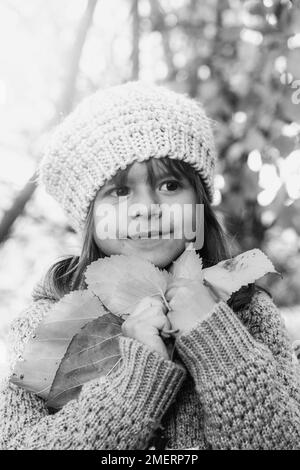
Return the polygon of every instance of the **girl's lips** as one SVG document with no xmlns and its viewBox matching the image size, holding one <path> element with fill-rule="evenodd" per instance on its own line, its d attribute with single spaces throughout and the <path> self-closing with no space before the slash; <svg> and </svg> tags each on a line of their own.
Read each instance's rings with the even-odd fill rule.
<svg viewBox="0 0 300 470">
<path fill-rule="evenodd" d="M 169 239 L 171 238 L 171 234 L 170 232 L 166 233 L 156 232 L 158 233 L 149 233 L 139 234 L 138 236 L 134 237 L 132 237 L 128 236 L 127 238 L 131 240 L 137 241 L 144 240 L 152 240 Z"/>
<path fill-rule="evenodd" d="M 156 245 L 160 244 L 165 240 L 161 238 L 153 239 L 155 238 L 144 238 L 132 239 L 128 238 L 127 240 L 132 247 L 139 248 L 137 247 L 142 247 L 143 249 L 147 249 L 147 248 L 151 249 L 155 247 Z"/>
</svg>

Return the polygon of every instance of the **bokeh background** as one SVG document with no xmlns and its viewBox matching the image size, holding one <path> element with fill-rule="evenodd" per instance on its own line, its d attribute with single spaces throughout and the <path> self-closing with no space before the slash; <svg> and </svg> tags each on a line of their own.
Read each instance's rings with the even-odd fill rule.
<svg viewBox="0 0 300 470">
<path fill-rule="evenodd" d="M 80 252 L 80 241 L 72 230 L 60 208 L 35 182 L 37 166 L 50 130 L 66 116 L 81 99 L 97 89 L 137 79 L 163 84 L 202 101 L 208 114 L 215 122 L 214 129 L 219 156 L 215 185 L 214 205 L 232 239 L 233 253 L 260 247 L 271 259 L 282 276 L 268 275 L 260 282 L 268 287 L 281 310 L 294 340 L 300 337 L 300 142 L 300 2 L 285 0 L 112 0 L 0 0 L 0 335 L 0 369 L 5 361 L 5 338 L 9 324 L 27 305 L 33 285 L 58 257 Z"/>
</svg>

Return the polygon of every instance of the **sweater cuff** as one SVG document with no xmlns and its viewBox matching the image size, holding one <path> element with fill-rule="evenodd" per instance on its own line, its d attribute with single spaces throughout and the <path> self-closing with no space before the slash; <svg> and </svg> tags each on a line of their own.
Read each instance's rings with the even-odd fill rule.
<svg viewBox="0 0 300 470">
<path fill-rule="evenodd" d="M 122 400 L 133 412 L 133 409 L 139 409 L 144 415 L 149 414 L 155 419 L 161 416 L 168 408 L 174 399 L 182 384 L 186 376 L 186 370 L 184 366 L 163 358 L 159 353 L 151 350 L 145 345 L 139 341 L 130 337 L 120 336 L 119 341 L 121 356 L 121 360 L 117 367 L 106 377 L 100 379 L 100 382 L 106 383 L 109 388 L 114 388 L 110 391 L 116 396 L 119 396 Z M 88 387 L 93 387 L 92 383 L 84 386 L 86 391 Z M 93 381 L 96 388 L 99 381 Z"/>
<path fill-rule="evenodd" d="M 187 368 L 195 380 L 205 383 L 215 377 L 223 375 L 242 363 L 247 363 L 251 357 L 253 358 L 271 356 L 271 352 L 265 345 L 255 340 L 230 307 L 223 300 L 215 305 L 209 317 L 203 321 L 199 323 L 187 333 L 185 333 L 178 337 L 176 341 L 176 348 Z"/>
</svg>

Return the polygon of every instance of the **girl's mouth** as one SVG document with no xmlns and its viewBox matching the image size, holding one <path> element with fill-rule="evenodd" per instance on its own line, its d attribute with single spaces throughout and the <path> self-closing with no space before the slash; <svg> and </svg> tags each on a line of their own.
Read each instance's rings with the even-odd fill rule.
<svg viewBox="0 0 300 470">
<path fill-rule="evenodd" d="M 152 250 L 163 243 L 165 239 L 159 238 L 137 238 L 135 239 L 129 238 L 128 237 L 127 242 L 132 249 Z"/>
<path fill-rule="evenodd" d="M 146 232 L 144 233 L 140 233 L 135 236 L 129 237 L 131 236 L 126 237 L 130 240 L 139 241 L 145 240 L 143 241 L 158 241 L 162 239 L 169 239 L 171 238 L 171 234 L 170 232 L 166 233 L 158 232 Z"/>
</svg>

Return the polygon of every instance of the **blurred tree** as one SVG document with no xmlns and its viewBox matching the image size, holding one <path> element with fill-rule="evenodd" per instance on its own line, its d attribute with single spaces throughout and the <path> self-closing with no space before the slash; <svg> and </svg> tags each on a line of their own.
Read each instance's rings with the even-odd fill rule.
<svg viewBox="0 0 300 470">
<path fill-rule="evenodd" d="M 139 70 L 140 66 L 139 61 L 139 53 L 140 27 L 139 4 L 139 0 L 131 0 L 132 2 L 131 14 L 132 18 L 132 52 L 131 59 L 132 67 L 131 80 L 138 80 L 139 76 Z"/>
<path fill-rule="evenodd" d="M 60 99 L 56 105 L 56 115 L 45 126 L 45 133 L 61 119 L 71 111 L 75 95 L 77 77 L 78 75 L 80 59 L 89 29 L 92 22 L 93 16 L 96 6 L 98 0 L 89 0 L 85 12 L 79 25 L 75 39 L 69 54 L 69 63 L 67 68 Z M 22 213 L 27 203 L 32 196 L 37 186 L 37 171 L 34 174 L 19 193 L 14 200 L 11 207 L 5 211 L 0 224 L 0 244 L 3 243 L 8 236 L 12 226 L 15 221 Z"/>
</svg>

